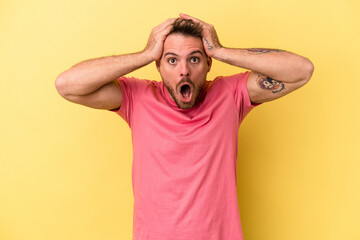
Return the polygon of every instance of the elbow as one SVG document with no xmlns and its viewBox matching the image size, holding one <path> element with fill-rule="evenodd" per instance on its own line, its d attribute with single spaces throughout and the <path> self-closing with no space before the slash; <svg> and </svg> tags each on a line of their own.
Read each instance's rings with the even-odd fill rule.
<svg viewBox="0 0 360 240">
<path fill-rule="evenodd" d="M 304 82 L 308 82 L 311 78 L 313 74 L 314 70 L 314 66 L 312 62 L 308 59 L 306 57 L 305 62 L 303 67 L 303 71 L 304 77 L 302 78 L 306 81 Z"/>
<path fill-rule="evenodd" d="M 302 86 L 309 82 L 313 74 L 314 70 L 314 66 L 312 62 L 308 59 L 307 58 L 303 58 L 303 59 L 300 66 L 298 66 L 297 81 L 302 84 L 300 85 Z"/>
<path fill-rule="evenodd" d="M 61 73 L 56 79 L 55 82 L 55 87 L 57 91 L 62 97 L 66 98 L 66 94 L 67 95 L 65 90 L 66 88 L 66 81 L 62 75 Z"/>
</svg>

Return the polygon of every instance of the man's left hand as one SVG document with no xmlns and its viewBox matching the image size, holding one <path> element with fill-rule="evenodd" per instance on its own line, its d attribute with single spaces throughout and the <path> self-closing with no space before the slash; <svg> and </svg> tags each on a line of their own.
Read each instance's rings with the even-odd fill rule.
<svg viewBox="0 0 360 240">
<path fill-rule="evenodd" d="M 194 21 L 196 23 L 200 23 L 203 29 L 202 32 L 204 49 L 205 49 L 207 55 L 211 57 L 214 57 L 216 53 L 219 49 L 223 48 L 222 47 L 219 41 L 217 34 L 213 25 L 209 24 L 198 19 L 182 13 L 180 13 L 180 17 L 184 19 L 190 19 Z"/>
</svg>

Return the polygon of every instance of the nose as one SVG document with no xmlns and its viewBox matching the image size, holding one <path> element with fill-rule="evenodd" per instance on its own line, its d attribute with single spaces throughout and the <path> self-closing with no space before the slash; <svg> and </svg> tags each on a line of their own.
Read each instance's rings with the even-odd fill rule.
<svg viewBox="0 0 360 240">
<path fill-rule="evenodd" d="M 184 63 L 180 65 L 180 73 L 181 77 L 186 76 L 188 76 L 186 77 L 190 76 L 190 72 L 188 66 L 188 64 L 186 63 Z"/>
</svg>

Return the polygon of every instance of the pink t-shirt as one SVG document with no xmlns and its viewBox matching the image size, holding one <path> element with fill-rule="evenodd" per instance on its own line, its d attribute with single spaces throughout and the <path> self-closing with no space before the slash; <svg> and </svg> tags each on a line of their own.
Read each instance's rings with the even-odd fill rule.
<svg viewBox="0 0 360 240">
<path fill-rule="evenodd" d="M 237 161 L 238 131 L 240 124 L 245 117 L 256 105 L 251 105 L 246 84 L 250 71 L 226 77 L 218 77 L 211 81 L 206 81 L 203 89 L 199 96 L 199 104 L 188 110 L 181 110 L 169 96 L 166 88 L 162 82 L 123 77 L 118 78 L 123 96 L 123 103 L 119 110 L 112 110 L 120 115 L 129 125 L 132 132 L 133 154 L 132 177 L 134 199 L 133 240 L 243 240 L 243 234 L 240 219 L 237 197 L 236 168 Z"/>
</svg>

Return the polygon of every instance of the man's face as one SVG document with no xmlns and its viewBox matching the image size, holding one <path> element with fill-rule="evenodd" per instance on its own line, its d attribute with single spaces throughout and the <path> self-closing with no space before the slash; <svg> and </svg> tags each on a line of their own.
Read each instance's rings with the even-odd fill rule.
<svg viewBox="0 0 360 240">
<path fill-rule="evenodd" d="M 196 103 L 197 98 L 206 80 L 207 73 L 209 72 L 211 65 L 211 59 L 205 53 L 202 41 L 200 38 L 173 33 L 169 35 L 164 42 L 163 54 L 160 60 L 157 61 L 156 64 L 165 85 L 171 98 L 175 101 L 179 108 L 184 109 L 192 108 Z"/>
</svg>

